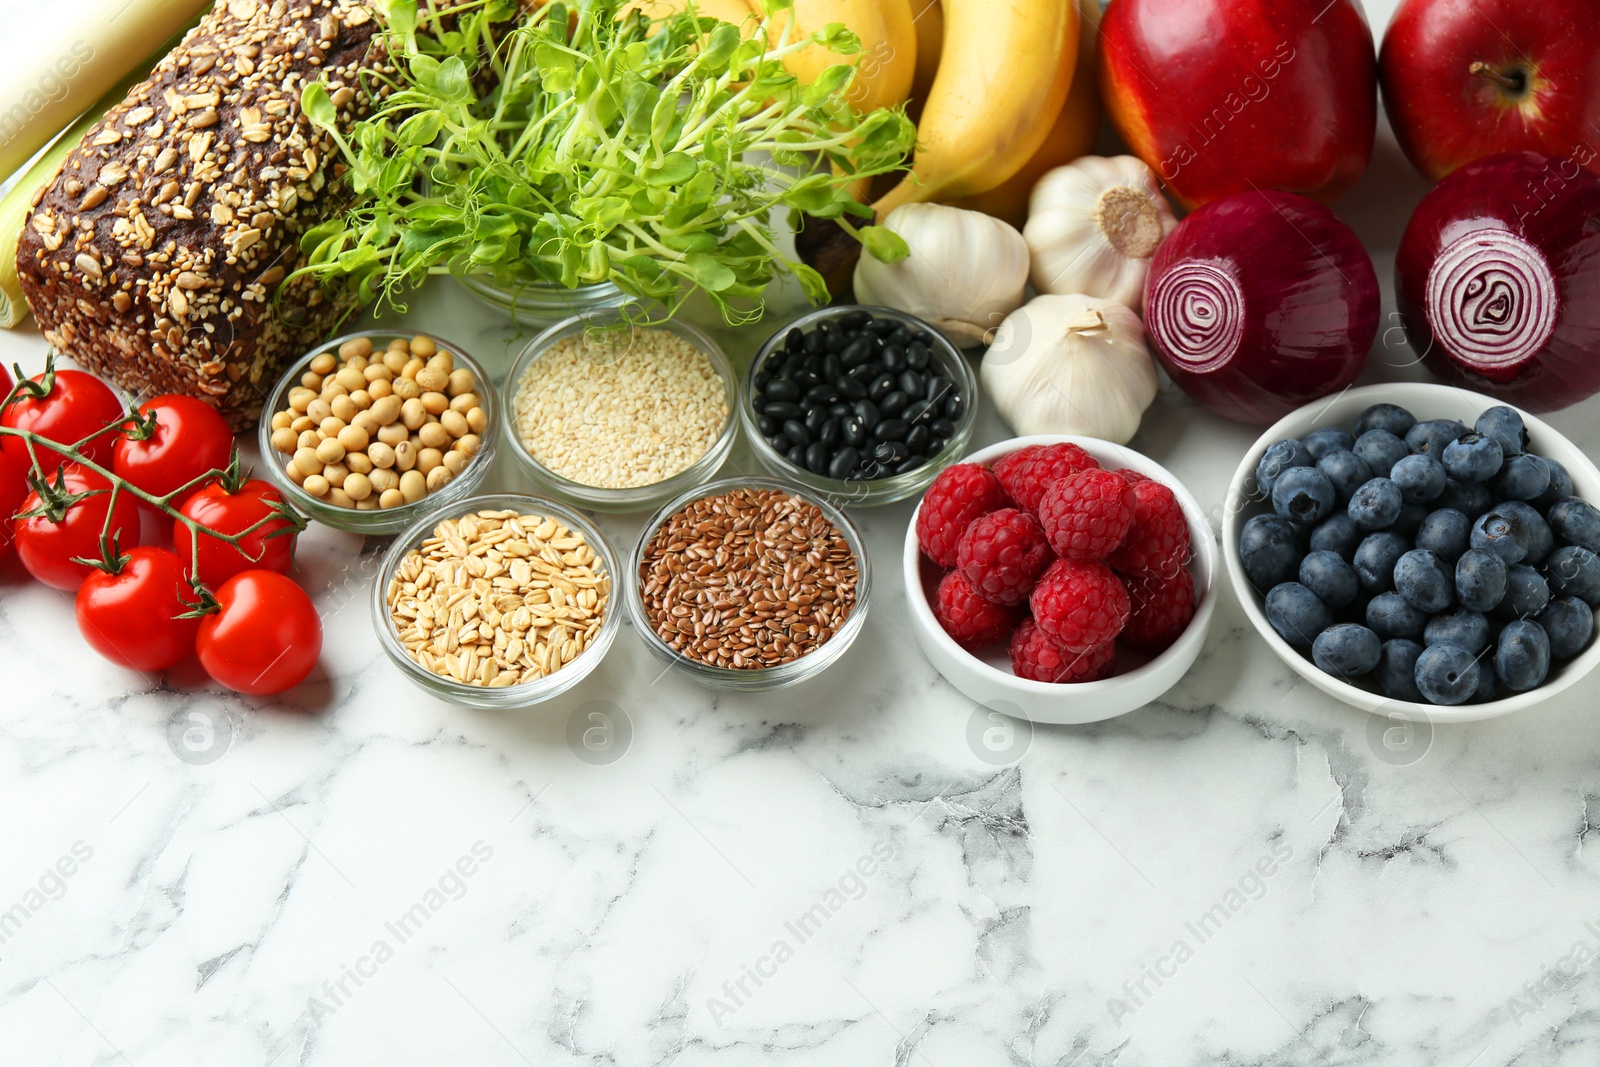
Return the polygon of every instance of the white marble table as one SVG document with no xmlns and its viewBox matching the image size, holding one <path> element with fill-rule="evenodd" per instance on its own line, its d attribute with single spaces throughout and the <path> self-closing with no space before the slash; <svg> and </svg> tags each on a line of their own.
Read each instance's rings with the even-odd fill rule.
<svg viewBox="0 0 1600 1067">
<path fill-rule="evenodd" d="M 563 700 L 518 714 L 463 711 L 421 696 L 383 659 L 371 633 L 367 598 L 378 545 L 318 528 L 301 543 L 300 564 L 326 618 L 327 648 L 313 680 L 279 701 L 228 697 L 191 675 L 149 678 L 104 665 L 79 642 L 67 599 L 6 572 L 0 579 L 0 841 L 0 1061 L 8 1064 L 514 1064 L 1053 1065 L 1354 1064 L 1474 1067 L 1593 1064 L 1600 1056 L 1600 855 L 1590 843 L 1600 802 L 1595 680 L 1525 715 L 1397 739 L 1301 682 L 1259 642 L 1226 592 L 1202 661 L 1162 702 L 1102 726 L 1021 731 L 1001 753 L 969 740 L 988 721 L 941 680 L 910 643 L 896 561 L 910 505 L 859 512 L 881 575 L 866 631 L 836 669 L 805 687 L 759 698 L 719 696 L 659 670 L 627 631 L 601 670 Z M 1255 430 L 1225 424 L 1164 394 L 1136 442 L 1214 506 Z M 1401 224 L 1424 188 L 1385 138 L 1371 173 L 1339 209 L 1370 243 L 1386 286 Z M 513 330 L 445 282 L 416 298 L 407 322 L 458 339 L 502 368 L 517 345 Z M 1600 455 L 1600 400 L 1556 415 L 1555 424 Z M 1380 340 L 1369 379 L 1410 376 L 1409 354 L 1395 333 Z M 37 365 L 44 346 L 28 330 L 0 336 L 0 359 Z M 628 542 L 639 519 L 605 518 L 607 534 Z M 616 724 L 602 752 L 583 744 L 586 729 Z M 984 411 L 979 444 L 1004 436 L 993 411 Z"/>
</svg>

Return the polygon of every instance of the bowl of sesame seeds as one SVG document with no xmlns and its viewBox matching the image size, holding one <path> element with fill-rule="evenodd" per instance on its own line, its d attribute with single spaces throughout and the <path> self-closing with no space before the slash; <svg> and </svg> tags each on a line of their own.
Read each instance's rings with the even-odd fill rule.
<svg viewBox="0 0 1600 1067">
<path fill-rule="evenodd" d="M 493 709 L 521 708 L 548 700 L 570 690 L 601 663 L 621 626 L 622 612 L 614 598 L 615 554 L 601 532 L 581 514 L 555 501 L 521 494 L 486 494 L 454 502 L 423 517 L 394 540 L 384 557 L 372 597 L 373 623 L 384 652 L 416 686 L 455 705 Z"/>
<path fill-rule="evenodd" d="M 503 422 L 507 450 L 530 478 L 554 496 L 589 510 L 640 513 L 710 479 L 726 459 L 736 439 L 738 379 L 722 349 L 700 329 L 677 319 L 651 326 L 638 325 L 636 308 L 595 310 L 565 320 L 533 338 L 515 362 L 505 384 L 507 412 Z"/>
<path fill-rule="evenodd" d="M 763 691 L 788 687 L 818 675 L 843 656 L 859 634 L 867 616 L 871 574 L 866 547 L 856 526 L 822 495 L 775 479 L 737 477 L 695 488 L 668 502 L 648 521 L 630 557 L 624 591 L 633 621 L 648 649 L 666 665 L 709 687 L 737 691 Z"/>
</svg>

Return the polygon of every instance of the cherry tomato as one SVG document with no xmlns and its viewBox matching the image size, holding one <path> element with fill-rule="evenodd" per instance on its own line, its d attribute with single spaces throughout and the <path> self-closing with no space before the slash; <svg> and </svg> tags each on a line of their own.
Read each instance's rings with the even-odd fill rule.
<svg viewBox="0 0 1600 1067">
<path fill-rule="evenodd" d="M 140 440 L 129 436 L 132 430 L 127 430 L 114 441 L 112 464 L 114 472 L 142 490 L 155 496 L 165 496 L 211 471 L 227 468 L 235 439 L 226 422 L 213 407 L 194 397 L 170 394 L 156 397 L 141 405 L 138 411 L 144 415 L 154 415 L 156 422 L 150 437 Z"/>
<path fill-rule="evenodd" d="M 181 559 L 169 550 L 151 547 L 136 547 L 125 553 L 126 561 L 116 575 L 98 569 L 83 582 L 76 595 L 75 612 L 79 630 L 89 645 L 111 662 L 136 670 L 150 672 L 163 670 L 180 662 L 194 649 L 201 619 L 177 617 L 191 609 L 182 598 L 190 593 Z"/>
<path fill-rule="evenodd" d="M 76 590 L 95 568 L 73 561 L 74 557 L 97 559 L 101 556 L 101 535 L 111 502 L 111 484 L 107 479 L 74 463 L 65 466 L 64 484 L 69 494 L 100 490 L 104 491 L 68 506 L 59 523 L 44 515 L 17 519 L 14 524 L 15 548 L 22 563 L 34 577 L 51 586 L 68 591 Z M 118 497 L 115 511 L 111 513 L 110 534 L 122 551 L 138 546 L 140 539 L 140 520 L 135 498 L 125 493 Z M 29 492 L 20 510 L 31 510 L 41 503 L 38 492 Z M 53 487 L 58 479 L 52 473 L 48 480 Z"/>
<path fill-rule="evenodd" d="M 27 478 L 29 466 L 16 460 L 8 454 L 0 450 L 0 558 L 3 558 L 13 550 L 13 517 L 23 509 L 23 504 L 31 490 Z"/>
<path fill-rule="evenodd" d="M 233 691 L 250 695 L 267 695 L 282 692 L 302 682 L 316 663 L 321 651 L 322 631 L 319 617 L 308 595 L 290 579 L 275 571 L 247 570 L 232 577 L 214 592 L 220 610 L 202 619 L 195 647 L 202 666 L 213 679 Z"/>
<path fill-rule="evenodd" d="M 116 393 L 100 379 L 82 370 L 55 370 L 52 389 L 45 397 L 36 399 L 23 395 L 0 414 L 0 425 L 34 432 L 54 442 L 71 445 L 96 435 L 80 449 L 86 458 L 102 466 L 109 464 L 117 432 L 115 426 L 124 416 L 124 408 Z M 25 462 L 29 459 L 25 441 L 8 435 L 0 446 L 10 455 Z M 51 466 L 47 453 L 41 452 L 41 459 L 47 467 Z M 37 375 L 32 381 L 42 382 L 46 375 Z"/>
<path fill-rule="evenodd" d="M 199 576 L 204 583 L 214 590 L 236 574 L 255 568 L 286 573 L 292 562 L 295 539 L 293 532 L 271 536 L 275 530 L 293 529 L 290 522 L 279 519 L 267 523 L 240 541 L 238 547 L 204 534 L 199 535 Z M 208 483 L 190 496 L 179 508 L 182 514 L 215 531 L 230 535 L 239 533 L 270 514 L 274 505 L 282 502 L 283 498 L 270 484 L 252 478 L 232 494 L 219 482 Z M 187 564 L 192 558 L 190 529 L 183 523 L 174 519 L 174 550 Z"/>
</svg>

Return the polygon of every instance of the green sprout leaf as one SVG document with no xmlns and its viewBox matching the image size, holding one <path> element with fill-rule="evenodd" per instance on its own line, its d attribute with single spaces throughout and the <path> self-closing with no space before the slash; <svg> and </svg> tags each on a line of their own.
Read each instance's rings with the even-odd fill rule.
<svg viewBox="0 0 1600 1067">
<path fill-rule="evenodd" d="M 882 226 L 869 226 L 860 229 L 859 236 L 865 250 L 875 258 L 884 263 L 896 263 L 910 256 L 910 247 L 901 236 Z"/>
</svg>

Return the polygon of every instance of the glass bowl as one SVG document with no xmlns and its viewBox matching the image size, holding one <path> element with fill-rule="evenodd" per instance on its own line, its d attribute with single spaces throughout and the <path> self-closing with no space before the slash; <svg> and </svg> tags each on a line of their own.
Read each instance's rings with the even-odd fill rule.
<svg viewBox="0 0 1600 1067">
<path fill-rule="evenodd" d="M 876 506 L 896 502 L 921 494 L 944 469 L 962 457 L 971 441 L 976 423 L 978 384 L 966 359 L 937 328 L 914 316 L 888 308 L 859 305 L 839 305 L 811 311 L 782 326 L 764 343 L 749 367 L 739 408 L 741 421 L 754 454 L 765 469 L 780 477 L 790 479 L 842 505 Z M 792 463 L 772 446 L 759 427 L 760 416 L 754 409 L 756 379 L 792 329 L 808 330 L 859 311 L 867 311 L 876 318 L 894 320 L 928 333 L 931 352 L 965 398 L 964 409 L 946 446 L 924 465 L 908 473 L 871 481 L 843 481 L 822 476 Z"/>
<path fill-rule="evenodd" d="M 620 603 L 615 553 L 607 539 L 583 515 L 555 501 L 529 495 L 506 493 L 482 495 L 454 501 L 425 513 L 396 538 L 385 553 L 373 589 L 371 604 L 374 629 L 386 655 L 414 685 L 452 704 L 485 709 L 511 709 L 531 706 L 551 699 L 573 688 L 595 669 L 605 657 L 620 627 L 625 610 Z M 554 518 L 581 535 L 597 555 L 597 565 L 612 581 L 602 626 L 592 643 L 569 664 L 542 678 L 499 688 L 468 685 L 427 671 L 405 654 L 387 605 L 387 591 L 404 557 L 432 535 L 438 522 L 484 510 L 513 510 L 526 514 L 536 514 Z"/>
<path fill-rule="evenodd" d="M 623 595 L 637 632 L 654 657 L 702 685 L 728 691 L 753 692 L 783 689 L 819 675 L 845 654 L 863 628 L 868 613 L 871 584 L 870 560 L 861 534 L 848 518 L 822 495 L 788 482 L 772 478 L 727 478 L 691 489 L 665 504 L 646 523 L 630 555 Z M 640 578 L 644 551 L 659 529 L 673 515 L 693 502 L 740 488 L 775 489 L 815 504 L 843 535 L 856 557 L 858 569 L 856 602 L 848 618 L 828 641 L 799 659 L 772 667 L 745 669 L 723 668 L 707 665 L 675 651 L 658 636 L 644 609 Z"/>
<path fill-rule="evenodd" d="M 626 311 L 601 309 L 570 318 L 535 336 L 517 357 L 502 388 L 505 394 L 502 434 L 508 451 L 519 467 L 547 492 L 583 508 L 605 512 L 644 512 L 712 478 L 732 450 L 738 431 L 738 379 L 722 348 L 698 327 L 675 319 L 650 328 L 666 330 L 684 338 L 705 354 L 722 382 L 728 413 L 720 434 L 702 457 L 676 475 L 646 486 L 613 489 L 591 486 L 566 478 L 543 465 L 528 450 L 517 427 L 516 399 L 523 376 L 556 342 L 595 327 L 625 326 L 630 320 Z"/>
<path fill-rule="evenodd" d="M 581 313 L 596 310 L 617 309 L 635 300 L 609 281 L 575 288 L 568 288 L 557 284 L 534 282 L 515 288 L 503 288 L 482 274 L 459 274 L 454 277 L 467 291 L 481 302 L 510 314 L 516 322 L 544 328 Z"/>
<path fill-rule="evenodd" d="M 258 429 L 258 444 L 267 479 L 302 512 L 333 528 L 361 534 L 392 534 L 408 527 L 422 516 L 447 507 L 471 494 L 481 485 L 493 465 L 498 424 L 502 417 L 494 383 L 481 364 L 458 345 L 431 333 L 390 329 L 372 329 L 349 333 L 323 343 L 294 362 L 280 378 L 268 397 Z M 271 419 L 274 414 L 289 407 L 288 397 L 317 355 L 336 351 L 347 341 L 368 337 L 377 352 L 395 338 L 429 337 L 437 347 L 450 352 L 456 365 L 470 369 L 478 380 L 478 393 L 490 424 L 481 436 L 481 448 L 450 483 L 414 502 L 393 508 L 365 511 L 333 505 L 304 491 L 287 473 L 288 460 L 271 446 Z"/>
</svg>

